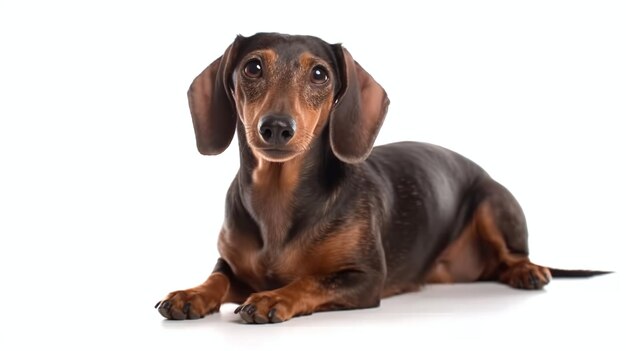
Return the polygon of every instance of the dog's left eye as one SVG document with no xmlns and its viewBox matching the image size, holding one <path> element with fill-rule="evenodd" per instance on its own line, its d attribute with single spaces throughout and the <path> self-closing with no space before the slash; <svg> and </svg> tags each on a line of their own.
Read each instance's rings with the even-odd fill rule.
<svg viewBox="0 0 626 351">
<path fill-rule="evenodd" d="M 315 66 L 312 71 L 311 74 L 311 81 L 314 83 L 318 84 L 322 84 L 328 81 L 328 74 L 326 70 L 321 66 Z"/>
</svg>

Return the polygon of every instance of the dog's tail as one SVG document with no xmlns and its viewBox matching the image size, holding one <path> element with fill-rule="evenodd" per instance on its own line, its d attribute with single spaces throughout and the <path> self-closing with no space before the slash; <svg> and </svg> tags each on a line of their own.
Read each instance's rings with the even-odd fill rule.
<svg viewBox="0 0 626 351">
<path fill-rule="evenodd" d="M 588 270 L 569 270 L 552 268 L 548 268 L 553 278 L 586 278 L 601 275 L 610 274 L 615 272 L 610 271 Z"/>
</svg>

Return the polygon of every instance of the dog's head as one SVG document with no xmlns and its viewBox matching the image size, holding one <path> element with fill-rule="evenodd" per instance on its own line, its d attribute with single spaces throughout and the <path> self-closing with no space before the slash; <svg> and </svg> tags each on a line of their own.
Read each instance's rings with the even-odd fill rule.
<svg viewBox="0 0 626 351">
<path fill-rule="evenodd" d="M 307 151 L 313 141 L 329 123 L 331 146 L 334 154 L 342 161 L 351 163 L 360 162 L 368 156 L 385 116 L 389 102 L 385 91 L 352 57 L 340 44 L 331 45 L 318 38 L 309 36 L 293 36 L 270 33 L 260 33 L 250 37 L 238 36 L 221 57 L 209 65 L 191 84 L 188 95 L 198 149 L 203 154 L 212 155 L 222 153 L 232 141 L 238 117 L 245 129 L 246 140 L 256 156 L 274 162 L 283 162 Z"/>
</svg>

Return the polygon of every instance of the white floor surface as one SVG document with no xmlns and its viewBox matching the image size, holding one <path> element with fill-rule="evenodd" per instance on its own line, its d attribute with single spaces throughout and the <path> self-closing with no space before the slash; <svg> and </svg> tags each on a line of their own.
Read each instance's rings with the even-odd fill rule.
<svg viewBox="0 0 626 351">
<path fill-rule="evenodd" d="M 66 349 L 77 350 L 183 350 L 199 349 L 220 350 L 304 350 L 396 349 L 400 348 L 446 350 L 461 347 L 468 350 L 520 350 L 553 348 L 611 350 L 624 350 L 624 327 L 623 282 L 619 273 L 598 278 L 554 281 L 543 291 L 531 292 L 514 290 L 500 284 L 490 283 L 427 286 L 423 291 L 385 299 L 380 307 L 373 309 L 322 313 L 296 318 L 282 324 L 244 325 L 233 312 L 235 305 L 225 304 L 219 313 L 194 321 L 165 321 L 152 307 L 154 296 L 152 291 L 120 291 L 112 295 L 96 291 L 80 291 L 77 286 L 69 287 L 63 300 L 45 299 L 38 302 L 45 312 L 33 315 L 29 308 L 20 316 L 20 306 L 36 302 L 13 300 L 5 316 L 0 350 Z"/>
</svg>

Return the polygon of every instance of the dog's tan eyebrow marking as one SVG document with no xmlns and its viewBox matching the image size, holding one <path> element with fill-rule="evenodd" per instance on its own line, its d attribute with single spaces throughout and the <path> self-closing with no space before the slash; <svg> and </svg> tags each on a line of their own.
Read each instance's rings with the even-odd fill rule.
<svg viewBox="0 0 626 351">
<path fill-rule="evenodd" d="M 324 67 L 328 72 L 330 74 L 331 74 L 329 65 L 326 61 L 319 57 L 314 55 L 307 50 L 299 55 L 299 59 L 298 60 L 300 65 L 303 69 L 307 69 L 312 68 L 317 65 Z"/>
<path fill-rule="evenodd" d="M 313 64 L 315 61 L 319 61 L 319 59 L 317 58 L 309 52 L 304 52 L 299 55 L 299 62 L 302 67 L 306 67 Z"/>
<path fill-rule="evenodd" d="M 242 70 L 248 62 L 253 59 L 256 58 L 260 59 L 264 69 L 276 63 L 279 56 L 277 52 L 271 49 L 260 49 L 249 52 L 241 59 L 239 65 Z"/>
</svg>

